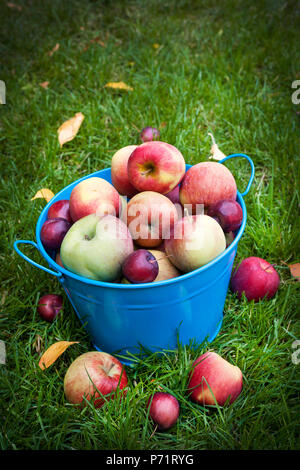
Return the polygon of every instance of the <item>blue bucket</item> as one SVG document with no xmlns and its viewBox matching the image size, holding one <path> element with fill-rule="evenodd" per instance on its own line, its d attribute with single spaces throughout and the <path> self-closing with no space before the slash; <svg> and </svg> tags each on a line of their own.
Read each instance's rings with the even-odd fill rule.
<svg viewBox="0 0 300 470">
<path fill-rule="evenodd" d="M 243 209 L 243 221 L 234 240 L 227 249 L 211 262 L 200 268 L 175 278 L 154 283 L 136 284 L 125 284 L 95 281 L 75 274 L 63 268 L 46 252 L 40 238 L 41 227 L 47 218 L 48 209 L 55 202 L 62 199 L 69 199 L 73 188 L 84 179 L 97 176 L 111 182 L 111 174 L 110 169 L 101 170 L 75 181 L 55 195 L 42 211 L 36 226 L 36 243 L 28 240 L 18 240 L 14 242 L 14 248 L 19 255 L 33 265 L 52 275 L 56 276 L 64 289 L 77 315 L 88 334 L 95 348 L 120 357 L 123 363 L 132 365 L 132 356 L 150 351 L 175 350 L 179 342 L 184 345 L 214 340 L 222 325 L 223 310 L 238 244 L 245 228 L 247 213 L 243 197 L 249 192 L 254 176 L 254 166 L 252 161 L 246 154 L 233 154 L 218 162 L 223 163 L 229 159 L 239 157 L 247 159 L 251 166 L 251 175 L 246 189 L 243 193 L 237 192 L 237 200 Z M 36 247 L 51 269 L 36 263 L 21 252 L 18 245 L 29 244 Z"/>
</svg>

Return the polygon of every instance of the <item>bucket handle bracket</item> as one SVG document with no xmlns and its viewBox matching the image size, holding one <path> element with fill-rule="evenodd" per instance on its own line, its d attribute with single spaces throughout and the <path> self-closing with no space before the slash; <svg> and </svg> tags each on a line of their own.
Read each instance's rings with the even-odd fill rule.
<svg viewBox="0 0 300 470">
<path fill-rule="evenodd" d="M 50 274 L 55 276 L 61 280 L 62 280 L 62 273 L 55 271 L 49 269 L 37 263 L 31 259 L 22 252 L 20 250 L 18 246 L 20 244 L 28 244 L 34 246 L 39 252 L 38 246 L 35 242 L 28 240 L 16 240 L 13 245 L 15 250 L 21 257 L 34 266 Z"/>
<path fill-rule="evenodd" d="M 235 158 L 240 157 L 244 158 L 250 163 L 251 169 L 251 173 L 249 181 L 245 190 L 241 195 L 243 197 L 247 195 L 251 187 L 255 174 L 255 168 L 252 160 L 249 156 L 245 154 L 240 153 L 238 154 L 232 154 L 219 161 L 219 163 L 223 163 L 228 160 L 232 158 Z"/>
</svg>

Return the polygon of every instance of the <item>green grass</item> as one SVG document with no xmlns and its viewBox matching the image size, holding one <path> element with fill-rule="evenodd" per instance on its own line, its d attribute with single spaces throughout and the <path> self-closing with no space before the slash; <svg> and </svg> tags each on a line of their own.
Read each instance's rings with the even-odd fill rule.
<svg viewBox="0 0 300 470">
<path fill-rule="evenodd" d="M 0 339 L 6 343 L 7 363 L 0 366 L 0 449 L 299 449 L 299 366 L 292 363 L 292 342 L 299 337 L 299 283 L 290 276 L 286 263 L 299 262 L 300 235 L 299 212 L 299 106 L 291 103 L 292 82 L 300 77 L 299 23 L 300 11 L 297 1 L 147 1 L 15 1 L 23 11 L 7 7 L 5 1 L 0 2 L 0 78 L 6 82 L 8 103 L 0 108 L 1 196 L 1 294 Z M 35 239 L 35 226 L 45 201 L 29 199 L 43 186 L 56 192 L 79 177 L 108 166 L 113 153 L 122 146 L 139 143 L 139 130 L 147 125 L 160 126 L 162 139 L 178 147 L 189 164 L 207 160 L 211 144 L 208 132 L 212 132 L 224 154 L 243 152 L 252 157 L 256 167 L 255 181 L 246 199 L 248 214 L 247 226 L 239 247 L 236 261 L 251 255 L 265 258 L 276 265 L 282 281 L 276 298 L 256 304 L 238 300 L 230 291 L 227 296 L 221 332 L 209 347 L 240 367 L 244 376 L 243 392 L 233 405 L 219 409 L 205 409 L 190 402 L 185 392 L 188 372 L 196 356 L 207 349 L 206 345 L 179 346 L 178 350 L 162 356 L 150 355 L 133 369 L 127 368 L 130 386 L 126 399 L 120 403 L 112 401 L 99 411 L 92 406 L 79 410 L 65 401 L 63 390 L 63 378 L 72 359 L 93 348 L 66 298 L 63 314 L 52 324 L 41 321 L 36 310 L 39 295 L 49 292 L 64 293 L 55 278 L 34 268 L 19 257 L 12 249 L 15 239 Z M 175 427 L 164 433 L 158 432 L 147 418 L 146 405 L 149 395 L 159 386 L 177 396 L 181 407 L 180 418 Z M 57 340 L 73 340 L 81 343 L 72 346 L 45 372 L 38 368 L 39 354 L 33 345 L 38 335 L 41 340 L 41 352 Z M 86 117 L 76 138 L 61 149 L 56 138 L 59 125 L 80 110 Z M 250 177 L 247 162 L 228 163 L 242 191 Z M 103 88 L 106 82 L 122 80 L 135 90 L 119 93 Z M 29 247 L 26 252 L 40 263 L 42 258 Z M 88 42 L 97 35 L 107 46 Z M 47 54 L 57 43 L 61 46 L 51 57 Z M 51 82 L 47 91 L 38 85 L 45 81 Z"/>
</svg>

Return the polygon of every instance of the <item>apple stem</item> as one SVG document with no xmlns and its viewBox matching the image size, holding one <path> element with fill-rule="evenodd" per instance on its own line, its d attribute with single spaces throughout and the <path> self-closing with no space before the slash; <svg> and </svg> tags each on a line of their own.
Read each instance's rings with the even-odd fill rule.
<svg viewBox="0 0 300 470">
<path fill-rule="evenodd" d="M 143 176 L 146 176 L 147 175 L 153 171 L 150 167 L 149 169 L 144 172 L 139 173 Z"/>
<path fill-rule="evenodd" d="M 164 259 L 166 258 L 173 257 L 173 255 L 171 254 L 169 255 L 164 255 L 166 256 L 159 258 L 154 259 L 156 260 L 151 260 L 148 262 L 153 263 L 156 261 L 159 261 Z"/>
</svg>

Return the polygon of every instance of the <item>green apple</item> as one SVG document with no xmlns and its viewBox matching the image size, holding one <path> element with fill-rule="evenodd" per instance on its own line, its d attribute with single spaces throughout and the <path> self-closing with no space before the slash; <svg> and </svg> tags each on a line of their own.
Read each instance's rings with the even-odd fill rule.
<svg viewBox="0 0 300 470">
<path fill-rule="evenodd" d="M 63 265 L 69 270 L 76 274 L 92 279 L 102 281 L 114 281 L 121 276 L 121 268 L 123 263 L 126 258 L 133 250 L 133 241 L 127 226 L 119 219 L 111 215 L 99 216 L 95 214 L 91 214 L 80 219 L 73 224 L 66 235 L 61 246 L 60 254 Z"/>
</svg>

